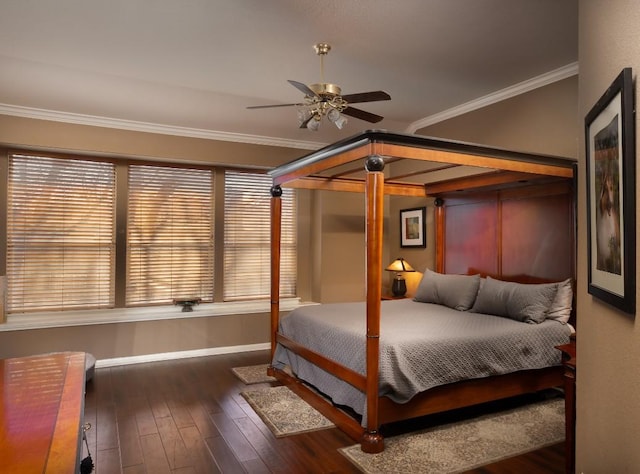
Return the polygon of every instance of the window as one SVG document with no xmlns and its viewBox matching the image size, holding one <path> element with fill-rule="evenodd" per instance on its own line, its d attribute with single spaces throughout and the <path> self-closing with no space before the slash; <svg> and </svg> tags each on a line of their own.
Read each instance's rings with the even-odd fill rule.
<svg viewBox="0 0 640 474">
<path fill-rule="evenodd" d="M 174 298 L 197 297 L 205 301 L 213 301 L 213 249 L 212 170 L 205 170 L 142 165 L 130 165 L 129 170 L 129 190 L 127 235 L 127 305 L 135 305 L 161 303 L 171 303 Z"/>
<path fill-rule="evenodd" d="M 203 302 L 214 302 L 214 261 L 222 258 L 216 283 L 224 286 L 217 290 L 224 302 L 268 298 L 270 291 L 270 179 L 267 175 L 237 171 L 225 171 L 225 199 L 214 201 L 215 168 L 70 156 L 48 156 L 38 153 L 17 152 L 8 155 L 8 166 L 0 166 L 2 177 L 7 179 L 6 241 L 0 242 L 6 249 L 7 313 L 113 308 L 172 304 L 176 298 L 201 298 Z M 282 196 L 281 297 L 296 297 L 296 211 L 294 190 L 285 189 Z M 214 218 L 216 205 L 225 214 L 219 235 L 225 242 L 214 245 Z"/>
<path fill-rule="evenodd" d="M 270 189 L 273 182 L 269 176 L 262 174 L 226 171 L 225 176 L 224 237 L 224 301 L 254 298 L 270 297 Z M 292 189 L 283 189 L 282 204 L 281 269 L 280 297 L 293 297 L 296 293 L 296 250 L 295 195 Z"/>
<path fill-rule="evenodd" d="M 7 232 L 7 311 L 12 312 L 24 312 L 29 310 L 95 308 L 111 307 L 114 302 L 113 276 L 114 272 L 114 221 L 115 170 L 113 163 L 12 154 L 9 158 Z"/>
</svg>

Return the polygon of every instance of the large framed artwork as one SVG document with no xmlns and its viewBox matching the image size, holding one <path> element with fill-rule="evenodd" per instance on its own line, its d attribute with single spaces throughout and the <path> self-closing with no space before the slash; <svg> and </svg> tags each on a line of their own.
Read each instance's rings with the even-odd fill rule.
<svg viewBox="0 0 640 474">
<path fill-rule="evenodd" d="M 588 293 L 629 314 L 635 314 L 635 245 L 636 232 L 635 189 L 635 137 L 633 88 L 631 68 L 625 68 L 585 117 L 588 257 Z"/>
<path fill-rule="evenodd" d="M 417 208 L 400 210 L 400 227 L 401 247 L 403 248 L 414 247 L 426 247 L 426 223 L 425 219 L 426 213 L 426 207 L 421 207 Z"/>
</svg>

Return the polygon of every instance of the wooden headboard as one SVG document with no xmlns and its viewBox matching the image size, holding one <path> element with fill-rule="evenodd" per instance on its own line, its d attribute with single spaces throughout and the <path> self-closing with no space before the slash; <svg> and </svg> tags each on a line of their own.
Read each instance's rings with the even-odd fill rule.
<svg viewBox="0 0 640 474">
<path fill-rule="evenodd" d="M 471 268 L 485 275 L 491 275 L 507 280 L 519 275 L 526 276 L 533 281 L 556 281 L 575 277 L 575 219 L 573 186 L 568 181 L 544 186 L 531 186 L 474 194 L 465 194 L 441 197 L 436 202 L 436 250 L 437 268 L 439 272 L 465 274 Z"/>
</svg>

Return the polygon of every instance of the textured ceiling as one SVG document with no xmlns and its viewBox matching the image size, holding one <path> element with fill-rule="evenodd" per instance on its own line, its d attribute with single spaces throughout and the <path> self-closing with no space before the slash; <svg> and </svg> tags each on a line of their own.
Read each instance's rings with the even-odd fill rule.
<svg viewBox="0 0 640 474">
<path fill-rule="evenodd" d="M 0 0 L 0 106 L 0 114 L 38 110 L 53 111 L 58 118 L 103 118 L 111 124 L 138 122 L 188 131 L 223 132 L 232 136 L 257 136 L 305 142 L 328 143 L 374 127 L 404 132 L 424 119 L 570 65 L 577 61 L 577 0 L 164 0 Z M 319 132 L 298 129 L 295 107 L 249 110 L 245 106 L 299 102 L 302 94 L 286 82 L 288 78 L 308 84 L 320 81 L 320 62 L 311 46 L 320 41 L 331 43 L 333 49 L 325 59 L 325 79 L 341 86 L 344 94 L 382 89 L 391 95 L 392 101 L 357 105 L 386 119 L 375 125 L 352 118 L 342 132 L 325 122 Z"/>
</svg>

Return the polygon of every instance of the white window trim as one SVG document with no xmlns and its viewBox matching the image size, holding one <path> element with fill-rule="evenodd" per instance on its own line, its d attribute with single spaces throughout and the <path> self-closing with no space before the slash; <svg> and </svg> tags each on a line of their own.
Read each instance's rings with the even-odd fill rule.
<svg viewBox="0 0 640 474">
<path fill-rule="evenodd" d="M 108 309 L 44 312 L 8 315 L 6 323 L 0 325 L 0 332 L 65 327 L 82 326 L 176 319 L 183 319 L 257 313 L 270 313 L 270 300 L 256 300 L 254 301 L 245 301 L 202 304 L 194 307 L 192 312 L 183 312 L 179 306 L 160 306 Z M 313 303 L 302 303 L 299 298 L 289 298 L 280 300 L 280 311 L 290 311 L 298 307 Z"/>
</svg>

